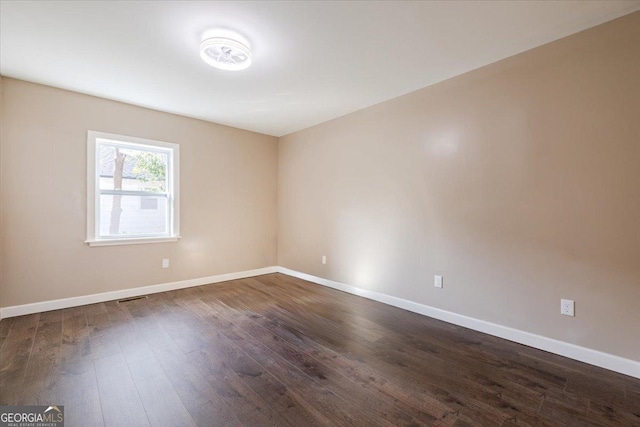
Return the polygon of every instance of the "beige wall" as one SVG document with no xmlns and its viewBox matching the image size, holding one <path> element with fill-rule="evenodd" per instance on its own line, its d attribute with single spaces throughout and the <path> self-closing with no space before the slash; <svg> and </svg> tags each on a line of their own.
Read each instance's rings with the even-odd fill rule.
<svg viewBox="0 0 640 427">
<path fill-rule="evenodd" d="M 276 228 L 277 138 L 12 79 L 4 77 L 2 81 L 2 145 L 1 161 L 2 205 L 1 220 L 2 282 L 0 305 L 4 307 L 22 304 L 170 282 L 276 265 Z M 87 129 L 180 143 L 181 165 L 181 240 L 176 243 L 149 244 L 106 247 L 89 247 L 83 242 L 86 238 L 86 149 Z M 162 258 L 170 258 L 170 269 L 161 269 Z"/>
<path fill-rule="evenodd" d="M 441 83 L 280 139 L 278 195 L 279 210 L 278 265 L 496 323 L 634 359 L 640 358 L 640 15 L 634 14 Z M 576 318 L 559 315 L 560 298 L 576 299 Z M 433 288 L 433 274 L 444 274 L 444 289 Z M 328 265 L 321 265 L 321 255 L 328 255 Z"/>
</svg>

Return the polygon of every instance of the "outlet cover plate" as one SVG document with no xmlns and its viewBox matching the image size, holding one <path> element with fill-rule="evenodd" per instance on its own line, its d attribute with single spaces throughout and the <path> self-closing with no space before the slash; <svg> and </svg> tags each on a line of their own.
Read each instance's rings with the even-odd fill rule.
<svg viewBox="0 0 640 427">
<path fill-rule="evenodd" d="M 575 302 L 572 300 L 565 299 L 561 299 L 561 314 L 563 315 L 575 317 Z"/>
<path fill-rule="evenodd" d="M 443 276 L 441 275 L 435 275 L 434 278 L 434 287 L 438 288 L 442 288 L 443 286 Z"/>
</svg>

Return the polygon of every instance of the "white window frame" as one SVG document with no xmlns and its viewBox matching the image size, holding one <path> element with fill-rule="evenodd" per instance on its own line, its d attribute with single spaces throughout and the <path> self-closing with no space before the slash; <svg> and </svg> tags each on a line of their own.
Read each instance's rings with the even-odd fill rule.
<svg viewBox="0 0 640 427">
<path fill-rule="evenodd" d="M 87 139 L 87 238 L 85 242 L 92 246 L 104 246 L 134 244 L 174 242 L 180 238 L 179 227 L 179 208 L 180 204 L 179 191 L 179 144 L 88 130 Z M 168 226 L 169 232 L 165 235 L 139 236 L 125 237 L 121 236 L 113 237 L 101 237 L 99 233 L 100 193 L 106 190 L 99 190 L 99 179 L 97 175 L 99 171 L 99 160 L 97 156 L 97 147 L 100 142 L 106 142 L 111 145 L 119 145 L 125 148 L 136 148 L 151 151 L 156 150 L 167 154 L 167 182 Z M 117 192 L 124 195 L 148 195 L 148 192 L 122 191 Z"/>
</svg>

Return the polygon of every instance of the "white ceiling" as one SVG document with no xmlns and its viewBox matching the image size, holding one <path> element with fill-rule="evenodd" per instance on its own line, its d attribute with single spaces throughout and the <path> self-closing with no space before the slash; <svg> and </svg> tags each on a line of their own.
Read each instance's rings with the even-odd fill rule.
<svg viewBox="0 0 640 427">
<path fill-rule="evenodd" d="M 640 9 L 640 1 L 525 1 L 453 2 L 449 1 L 289 2 L 236 2 L 140 1 L 136 2 L 56 1 L 19 2 L 0 1 L 0 74 L 277 136 L 287 134 L 429 85 Z M 253 67 L 236 73 L 209 68 L 199 57 L 199 44 L 204 33 L 211 29 L 233 30 L 244 37 L 253 50 Z"/>
</svg>

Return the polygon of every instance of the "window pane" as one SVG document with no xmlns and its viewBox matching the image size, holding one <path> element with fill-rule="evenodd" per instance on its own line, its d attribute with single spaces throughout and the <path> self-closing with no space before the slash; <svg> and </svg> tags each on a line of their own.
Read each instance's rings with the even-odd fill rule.
<svg viewBox="0 0 640 427">
<path fill-rule="evenodd" d="M 168 217 L 167 199 L 162 197 L 100 195 L 100 236 L 115 236 L 126 237 L 131 236 L 169 234 L 167 221 Z"/>
<path fill-rule="evenodd" d="M 167 154 L 158 152 L 116 147 L 106 144 L 99 144 L 99 189 L 117 189 L 139 191 L 167 192 Z"/>
</svg>

